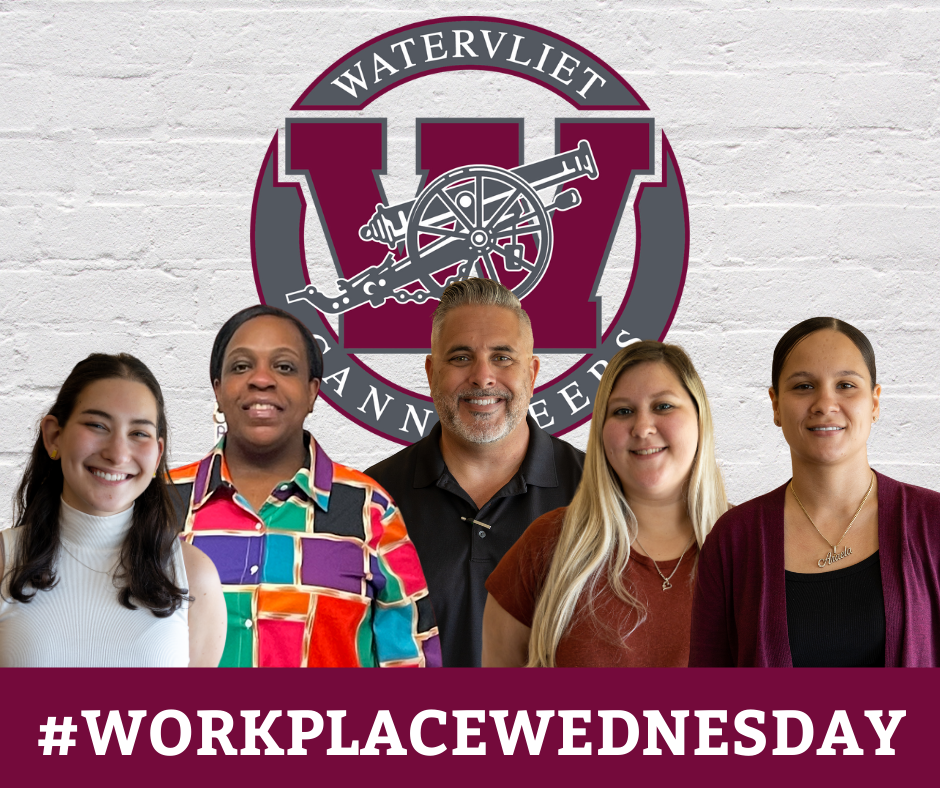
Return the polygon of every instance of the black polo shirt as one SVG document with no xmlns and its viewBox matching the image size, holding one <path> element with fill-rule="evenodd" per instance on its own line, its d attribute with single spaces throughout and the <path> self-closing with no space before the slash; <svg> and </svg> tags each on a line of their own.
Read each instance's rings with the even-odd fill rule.
<svg viewBox="0 0 940 788">
<path fill-rule="evenodd" d="M 584 453 L 540 429 L 531 417 L 526 417 L 530 432 L 526 455 L 516 475 L 479 510 L 447 469 L 440 449 L 441 427 L 439 422 L 427 437 L 368 469 L 367 473 L 389 492 L 403 515 L 409 534 L 418 551 L 440 633 L 445 667 L 481 666 L 483 612 L 487 594 L 484 584 L 491 572 L 532 521 L 551 510 L 569 504 L 581 478 Z M 463 516 L 488 524 L 490 529 L 459 519 Z"/>
</svg>

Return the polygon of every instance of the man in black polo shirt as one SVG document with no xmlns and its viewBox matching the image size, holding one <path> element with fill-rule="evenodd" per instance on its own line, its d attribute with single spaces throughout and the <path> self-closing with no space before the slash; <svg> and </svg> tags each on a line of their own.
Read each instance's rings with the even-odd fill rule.
<svg viewBox="0 0 940 788">
<path fill-rule="evenodd" d="M 490 279 L 470 279 L 453 283 L 444 292 L 433 317 L 432 352 L 426 359 L 426 373 L 440 420 L 427 437 L 365 471 L 390 493 L 403 514 L 422 564 L 440 630 L 444 666 L 481 666 L 483 612 L 487 594 L 484 584 L 492 570 L 533 520 L 549 511 L 569 504 L 581 477 L 584 453 L 544 432 L 527 413 L 539 367 L 529 318 L 512 292 Z"/>
</svg>

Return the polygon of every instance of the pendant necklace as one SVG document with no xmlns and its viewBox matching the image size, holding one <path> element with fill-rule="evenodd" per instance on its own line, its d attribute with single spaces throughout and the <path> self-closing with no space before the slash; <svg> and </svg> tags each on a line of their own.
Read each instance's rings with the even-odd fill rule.
<svg viewBox="0 0 940 788">
<path fill-rule="evenodd" d="M 675 567 L 668 577 L 664 576 L 659 568 L 657 563 L 639 541 L 638 536 L 633 539 L 644 551 L 653 563 L 656 570 L 659 575 L 663 580 L 662 589 L 665 592 L 673 587 L 670 581 L 675 574 L 684 556 L 691 545 L 694 538 L 694 533 L 693 533 L 679 558 Z"/>
<path fill-rule="evenodd" d="M 99 574 L 112 575 L 117 566 L 120 559 L 118 559 L 110 569 L 106 571 L 93 568 L 79 559 L 64 545 L 64 540 L 60 540 L 60 545 L 70 557 L 83 566 L 88 569 Z"/>
<path fill-rule="evenodd" d="M 852 549 L 846 546 L 840 554 L 838 547 L 847 535 L 868 499 L 874 487 L 875 475 L 872 470 L 871 482 L 865 495 L 845 531 L 835 545 L 831 544 L 823 535 L 804 507 L 797 494 L 791 480 L 789 488 L 804 514 L 824 541 L 830 546 L 831 550 L 826 556 L 817 562 L 817 566 L 821 568 L 839 561 L 852 554 Z"/>
</svg>

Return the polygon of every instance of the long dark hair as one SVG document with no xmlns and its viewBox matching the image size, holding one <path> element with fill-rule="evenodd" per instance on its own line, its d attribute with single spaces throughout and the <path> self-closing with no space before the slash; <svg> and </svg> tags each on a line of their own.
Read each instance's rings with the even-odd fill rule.
<svg viewBox="0 0 940 788">
<path fill-rule="evenodd" d="M 171 570 L 174 544 L 178 536 L 173 506 L 166 481 L 167 463 L 167 427 L 163 395 L 158 382 L 145 364 L 130 354 L 111 355 L 95 353 L 78 363 L 66 379 L 49 414 L 63 427 L 71 416 L 79 396 L 87 386 L 100 380 L 122 379 L 140 382 L 149 389 L 157 404 L 157 433 L 164 442 L 164 450 L 154 478 L 135 502 L 130 528 L 123 542 L 115 578 L 120 603 L 128 609 L 147 608 L 157 617 L 167 617 L 193 598 L 175 584 Z M 55 567 L 60 545 L 59 518 L 63 479 L 61 463 L 49 457 L 40 431 L 15 497 L 15 527 L 23 529 L 10 573 L 9 594 L 15 601 L 29 603 L 39 590 L 51 590 L 57 583 Z"/>
<path fill-rule="evenodd" d="M 779 381 L 786 359 L 797 344 L 809 335 L 820 330 L 831 330 L 842 334 L 849 338 L 858 349 L 870 374 L 872 390 L 877 383 L 876 368 L 874 349 L 865 334 L 855 327 L 837 318 L 829 317 L 815 317 L 804 320 L 788 330 L 778 342 L 774 351 L 772 363 L 772 386 L 775 392 L 779 393 Z"/>
</svg>

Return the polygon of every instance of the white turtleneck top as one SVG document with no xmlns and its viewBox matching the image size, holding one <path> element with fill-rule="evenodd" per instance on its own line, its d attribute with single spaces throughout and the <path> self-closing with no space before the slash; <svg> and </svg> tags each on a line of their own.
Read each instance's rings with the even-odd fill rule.
<svg viewBox="0 0 940 788">
<path fill-rule="evenodd" d="M 21 529 L 0 530 L 5 558 L 5 572 L 0 599 L 0 666 L 145 667 L 187 666 L 189 659 L 188 611 L 185 606 L 166 618 L 157 618 L 146 608 L 131 610 L 120 604 L 113 577 L 123 540 L 130 526 L 133 508 L 112 516 L 98 517 L 82 513 L 62 501 L 60 509 L 60 550 L 55 569 L 59 581 L 52 590 L 36 592 L 31 602 L 23 604 L 9 598 L 9 570 L 15 557 L 17 540 Z M 174 550 L 175 583 L 182 588 L 188 588 L 181 548 L 177 541 Z"/>
</svg>

